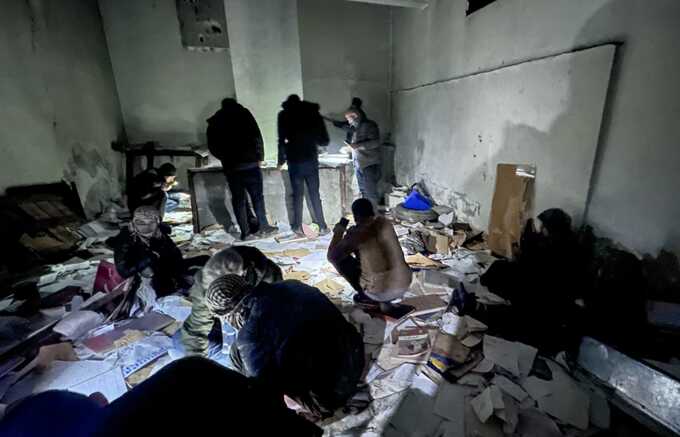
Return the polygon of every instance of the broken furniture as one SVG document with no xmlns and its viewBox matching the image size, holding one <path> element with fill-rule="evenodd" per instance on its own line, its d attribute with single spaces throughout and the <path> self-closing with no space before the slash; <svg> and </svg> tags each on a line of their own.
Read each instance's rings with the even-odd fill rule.
<svg viewBox="0 0 680 437">
<path fill-rule="evenodd" d="M 63 182 L 19 187 L 11 187 L 6 190 L 6 195 L 0 198 L 2 212 L 0 213 L 1 235 L 6 249 L 0 260 L 0 264 L 6 267 L 10 275 L 25 271 L 41 262 L 59 262 L 68 257 L 82 237 L 76 230 L 85 222 L 85 216 L 76 187 Z"/>
<path fill-rule="evenodd" d="M 118 143 L 112 143 L 113 150 L 125 154 L 126 166 L 126 170 L 125 174 L 126 180 L 126 189 L 128 189 L 134 174 L 134 166 L 135 160 L 139 157 L 146 157 L 146 169 L 154 168 L 154 160 L 156 156 L 178 157 L 195 157 L 195 167 L 201 167 L 207 164 L 208 158 L 207 146 L 195 148 L 187 146 L 179 148 L 161 147 L 159 143 L 155 142 L 147 142 L 142 144 L 129 145 Z"/>
</svg>

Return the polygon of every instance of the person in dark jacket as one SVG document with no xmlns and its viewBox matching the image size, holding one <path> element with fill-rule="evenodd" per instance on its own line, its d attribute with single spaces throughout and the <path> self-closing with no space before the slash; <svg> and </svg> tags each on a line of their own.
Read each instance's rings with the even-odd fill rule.
<svg viewBox="0 0 680 437">
<path fill-rule="evenodd" d="M 166 163 L 157 168 L 148 169 L 140 173 L 133 178 L 128 195 L 128 208 L 132 214 L 138 207 L 147 205 L 152 206 L 159 210 L 161 218 L 166 210 L 166 204 L 168 200 L 168 191 L 172 189 L 176 184 L 176 167 L 170 163 Z M 176 204 L 174 200 L 170 203 Z"/>
<path fill-rule="evenodd" d="M 359 187 L 362 197 L 370 200 L 376 210 L 380 202 L 379 185 L 381 174 L 380 135 L 378 125 L 372 120 L 368 119 L 362 110 L 351 106 L 345 113 L 345 118 L 352 129 L 352 136 L 347 145 L 351 148 L 355 171 Z"/>
<path fill-rule="evenodd" d="M 187 266 L 179 249 L 168 235 L 169 229 L 161 225 L 159 211 L 154 206 L 141 206 L 135 210 L 132 222 L 128 228 L 124 228 L 117 236 L 106 241 L 114 250 L 114 260 L 117 271 L 124 278 L 128 278 L 138 274 L 152 277 L 151 284 L 158 296 L 165 296 L 189 285 L 185 276 L 187 272 Z"/>
<path fill-rule="evenodd" d="M 298 95 L 291 95 L 282 105 L 283 109 L 278 116 L 278 165 L 280 170 L 287 161 L 289 174 L 293 193 L 293 214 L 291 226 L 292 230 L 298 234 L 302 235 L 302 213 L 305 184 L 308 191 L 312 208 L 311 214 L 314 221 L 318 226 L 322 235 L 330 232 L 324 218 L 323 209 L 319 191 L 319 164 L 318 159 L 319 147 L 327 147 L 329 139 L 325 124 L 319 112 L 319 104 L 301 101 Z"/>
<path fill-rule="evenodd" d="M 196 273 L 189 295 L 192 305 L 191 313 L 182 326 L 181 338 L 186 354 L 207 356 L 209 343 L 208 339 L 218 315 L 212 312 L 206 302 L 207 291 L 214 280 L 226 274 L 234 274 L 243 277 L 246 282 L 253 287 L 258 285 L 262 282 L 271 283 L 279 282 L 283 280 L 282 272 L 279 266 L 266 257 L 258 248 L 246 246 L 234 246 L 222 250 L 211 257 L 200 272 Z"/>
<path fill-rule="evenodd" d="M 245 240 L 255 233 L 249 225 L 247 195 L 249 195 L 253 205 L 259 226 L 256 237 L 262 237 L 274 234 L 279 229 L 270 225 L 267 219 L 263 189 L 263 179 L 260 167 L 261 163 L 264 159 L 264 148 L 262 135 L 255 119 L 249 110 L 241 105 L 234 98 L 227 98 L 222 101 L 221 109 L 208 119 L 207 136 L 208 144 L 211 154 L 221 161 L 231 193 L 234 212 L 241 232 L 241 239 Z"/>
<path fill-rule="evenodd" d="M 321 437 L 322 430 L 287 408 L 282 397 L 277 393 L 236 372 L 204 358 L 191 357 L 174 361 L 117 399 L 110 402 L 98 393 L 89 396 L 64 390 L 51 390 L 30 396 L 8 407 L 6 416 L 0 423 L 0 435 L 32 437 L 92 437 L 146 435 L 188 435 L 205 436 L 226 434 L 236 436 L 263 436 L 278 435 L 302 437 Z"/>
<path fill-rule="evenodd" d="M 242 277 L 234 275 L 227 275 L 214 280 L 207 293 L 206 302 L 213 312 L 225 316 L 238 331 L 237 337 L 231 348 L 231 358 L 236 370 L 293 399 L 316 418 L 330 417 L 337 409 L 344 407 L 349 399 L 355 394 L 364 368 L 364 351 L 362 337 L 328 298 L 317 289 L 296 281 L 289 280 L 273 284 L 261 283 L 256 287 L 249 286 Z"/>
</svg>

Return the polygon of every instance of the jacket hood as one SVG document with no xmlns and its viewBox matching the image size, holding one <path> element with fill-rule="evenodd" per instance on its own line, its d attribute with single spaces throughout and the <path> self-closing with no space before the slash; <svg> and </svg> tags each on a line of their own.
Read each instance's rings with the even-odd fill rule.
<svg viewBox="0 0 680 437">
<path fill-rule="evenodd" d="M 242 105 L 236 102 L 232 102 L 221 108 L 217 111 L 210 117 L 206 120 L 208 124 L 214 123 L 222 120 L 226 118 L 230 115 L 243 109 Z"/>
</svg>

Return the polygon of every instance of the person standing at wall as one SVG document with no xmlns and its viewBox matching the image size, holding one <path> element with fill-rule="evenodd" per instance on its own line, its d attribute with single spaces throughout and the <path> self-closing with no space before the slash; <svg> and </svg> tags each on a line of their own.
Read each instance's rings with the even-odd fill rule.
<svg viewBox="0 0 680 437">
<path fill-rule="evenodd" d="M 346 132 L 346 137 L 345 139 L 346 143 L 351 143 L 354 132 L 354 128 L 345 120 L 336 120 L 329 117 L 323 117 L 327 120 L 332 123 L 335 127 L 340 129 Z M 366 115 L 362 108 L 363 102 L 359 97 L 353 97 L 351 103 L 350 108 L 355 109 L 360 113 L 361 117 L 365 119 Z"/>
<path fill-rule="evenodd" d="M 278 116 L 278 169 L 282 168 L 283 164 L 288 163 L 288 170 L 293 192 L 293 215 L 291 227 L 295 233 L 302 235 L 302 210 L 305 184 L 307 186 L 312 208 L 312 216 L 314 221 L 318 226 L 322 235 L 330 232 L 325 221 L 319 190 L 319 164 L 318 159 L 319 147 L 328 147 L 329 137 L 323 119 L 320 114 L 318 104 L 303 101 L 296 95 L 291 95 L 282 105 L 283 109 Z"/>
<path fill-rule="evenodd" d="M 227 98 L 222 101 L 221 109 L 208 119 L 207 138 L 210 152 L 221 161 L 231 193 L 234 211 L 241 233 L 242 240 L 268 236 L 277 232 L 278 228 L 270 225 L 267 219 L 263 190 L 263 178 L 260 166 L 264 158 L 264 147 L 262 135 L 255 119 L 249 110 L 241 105 L 234 98 Z M 247 195 L 249 195 L 259 224 L 259 231 L 255 234 L 249 226 L 247 208 Z"/>
<path fill-rule="evenodd" d="M 379 204 L 379 183 L 381 175 L 380 137 L 379 128 L 376 122 L 367 118 L 364 112 L 359 108 L 351 106 L 345 113 L 345 118 L 351 129 L 351 138 L 346 145 L 351 148 L 355 171 L 360 191 L 363 198 L 369 199 L 376 210 Z"/>
</svg>

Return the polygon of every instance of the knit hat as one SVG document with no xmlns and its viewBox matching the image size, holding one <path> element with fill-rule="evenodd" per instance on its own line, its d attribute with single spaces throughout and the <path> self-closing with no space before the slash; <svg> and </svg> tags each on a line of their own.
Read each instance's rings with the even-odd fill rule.
<svg viewBox="0 0 680 437">
<path fill-rule="evenodd" d="M 219 316 L 223 316 L 233 311 L 234 309 L 250 291 L 252 289 L 241 276 L 231 274 L 227 274 L 219 277 L 211 283 L 206 294 L 206 304 L 211 311 Z"/>
</svg>

